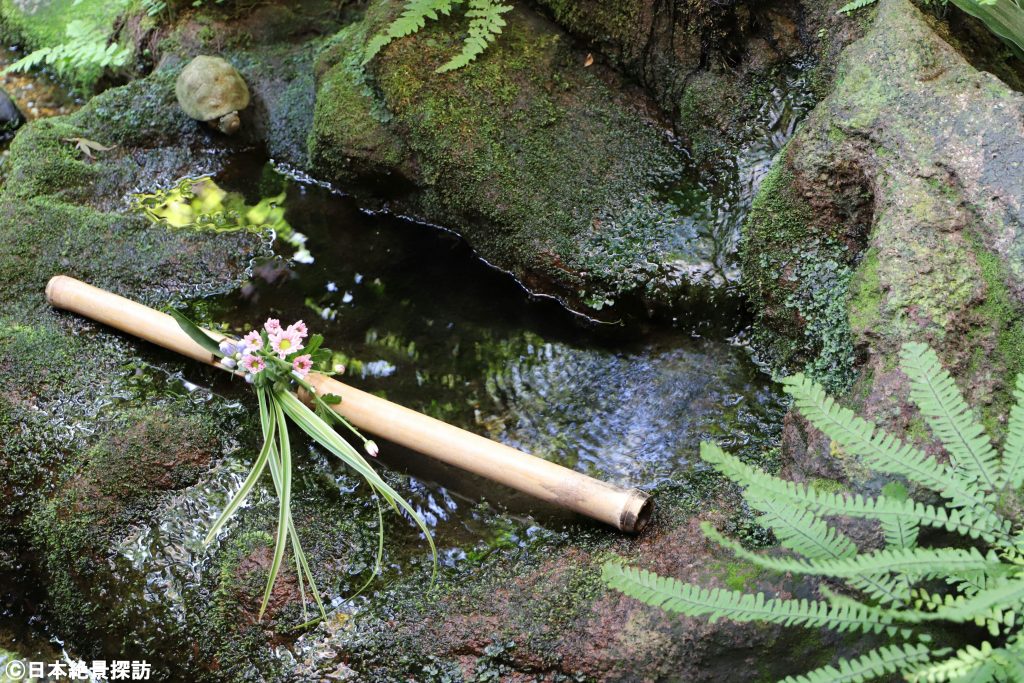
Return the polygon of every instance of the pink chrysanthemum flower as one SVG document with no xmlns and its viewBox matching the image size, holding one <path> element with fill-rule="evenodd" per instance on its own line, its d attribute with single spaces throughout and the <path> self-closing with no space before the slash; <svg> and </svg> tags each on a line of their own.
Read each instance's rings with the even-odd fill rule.
<svg viewBox="0 0 1024 683">
<path fill-rule="evenodd" d="M 264 329 L 266 330 L 268 334 L 272 335 L 282 330 L 282 328 L 279 319 L 268 318 L 264 325 Z"/>
<path fill-rule="evenodd" d="M 288 326 L 287 330 L 297 333 L 302 340 L 307 336 L 308 332 L 307 328 L 305 324 L 302 320 L 300 320 Z"/>
<path fill-rule="evenodd" d="M 284 359 L 289 355 L 302 349 L 303 347 L 302 340 L 296 332 L 289 330 L 281 329 L 270 337 L 270 345 L 273 350 L 280 358 Z"/>
<path fill-rule="evenodd" d="M 251 374 L 257 374 L 261 372 L 265 369 L 266 365 L 265 361 L 262 357 L 254 355 L 245 355 L 241 360 L 241 365 L 244 370 Z"/>
<path fill-rule="evenodd" d="M 244 336 L 243 340 L 249 350 L 254 351 L 262 350 L 263 344 L 262 337 L 258 331 L 254 330 Z"/>
<path fill-rule="evenodd" d="M 308 374 L 312 367 L 311 355 L 305 354 L 295 358 L 292 363 L 293 370 L 300 378 L 304 378 Z"/>
</svg>

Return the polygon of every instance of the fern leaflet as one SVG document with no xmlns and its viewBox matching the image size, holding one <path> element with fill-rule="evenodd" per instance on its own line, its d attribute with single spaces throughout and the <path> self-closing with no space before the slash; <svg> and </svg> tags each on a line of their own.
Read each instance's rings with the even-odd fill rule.
<svg viewBox="0 0 1024 683">
<path fill-rule="evenodd" d="M 709 589 L 660 576 L 648 571 L 627 567 L 614 563 L 606 563 L 603 568 L 602 577 L 608 585 L 634 598 L 669 611 L 694 616 L 707 616 L 712 621 L 725 618 L 740 622 L 759 621 L 787 625 L 833 628 L 841 632 L 851 631 L 880 632 L 889 628 L 884 618 L 872 614 L 856 605 L 832 606 L 822 601 L 767 599 L 762 593 L 751 594 L 717 588 Z"/>
<path fill-rule="evenodd" d="M 854 414 L 850 409 L 839 406 L 822 387 L 800 373 L 783 380 L 785 392 L 794 398 L 795 406 L 816 428 L 829 435 L 848 453 L 862 457 L 876 471 L 900 475 L 911 481 L 936 491 L 948 498 L 957 506 L 988 506 L 993 496 L 986 496 L 970 486 L 947 467 L 922 451 L 900 440 Z"/>
<path fill-rule="evenodd" d="M 1016 379 L 1014 394 L 1016 401 L 1010 411 L 1006 438 L 1003 450 L 1002 469 L 1000 476 L 1000 482 L 1014 489 L 1019 489 L 1024 483 L 1024 374 L 1019 374 Z"/>
<path fill-rule="evenodd" d="M 878 1 L 876 0 L 854 0 L 839 8 L 838 13 L 849 13 L 868 6 Z"/>
<path fill-rule="evenodd" d="M 825 558 L 834 559 L 853 556 L 857 550 L 853 542 L 811 511 L 785 504 L 774 498 L 762 499 L 755 495 L 746 496 L 751 506 L 763 513 L 758 519 L 758 523 L 773 530 L 780 543 L 794 552 L 811 559 Z M 747 489 L 752 495 L 756 490 Z"/>
<path fill-rule="evenodd" d="M 965 549 L 951 548 L 930 549 L 926 548 L 888 549 L 841 558 L 804 560 L 769 556 L 749 551 L 738 543 L 726 538 L 706 521 L 701 527 L 706 536 L 732 551 L 735 555 L 763 567 L 776 571 L 815 575 L 825 577 L 845 577 L 875 574 L 898 573 L 915 577 L 923 577 L 944 574 L 956 575 L 961 572 L 982 571 L 998 571 L 1006 567 L 993 555 L 986 557 L 974 548 Z"/>
<path fill-rule="evenodd" d="M 758 490 L 756 494 L 763 498 L 772 497 L 815 510 L 818 514 L 836 515 L 883 520 L 901 517 L 918 523 L 959 533 L 972 538 L 982 538 L 990 542 L 1005 535 L 1005 530 L 996 518 L 975 519 L 965 510 L 938 508 L 911 500 L 893 500 L 882 497 L 868 498 L 858 495 L 851 496 L 817 491 L 805 485 L 779 479 L 755 469 L 723 451 L 715 444 L 706 442 L 701 444 L 701 457 L 738 484 Z"/>
<path fill-rule="evenodd" d="M 366 64 L 386 46 L 396 39 L 411 35 L 422 29 L 426 24 L 427 19 L 438 20 L 441 15 L 449 16 L 455 6 L 461 4 L 463 0 L 409 0 L 405 5 L 401 14 L 383 32 L 373 36 L 366 46 L 362 64 Z"/>
<path fill-rule="evenodd" d="M 947 449 L 955 466 L 962 469 L 970 476 L 979 478 L 991 493 L 998 489 L 998 467 L 996 453 L 987 434 L 971 415 L 969 409 L 953 379 L 941 365 L 934 351 L 924 344 L 907 342 L 901 349 L 901 368 L 911 381 L 911 397 L 927 420 L 933 431 Z"/>
<path fill-rule="evenodd" d="M 464 42 L 461 52 L 436 70 L 437 73 L 452 71 L 467 65 L 486 50 L 487 46 L 500 34 L 502 29 L 506 24 L 501 15 L 513 9 L 511 5 L 500 5 L 491 0 L 469 0 L 469 8 L 465 14 L 470 20 L 468 35 Z"/>
<path fill-rule="evenodd" d="M 906 677 L 913 683 L 941 683 L 966 680 L 975 681 L 990 681 L 994 680 L 996 665 L 993 656 L 997 651 L 985 640 L 980 648 L 970 645 L 958 651 L 951 657 L 945 660 L 917 670 Z"/>
<path fill-rule="evenodd" d="M 884 646 L 851 660 L 840 660 L 837 666 L 828 665 L 801 675 L 788 677 L 779 683 L 858 683 L 875 679 L 881 676 L 924 664 L 934 656 L 929 647 L 921 644 L 905 644 L 900 646 Z"/>
</svg>

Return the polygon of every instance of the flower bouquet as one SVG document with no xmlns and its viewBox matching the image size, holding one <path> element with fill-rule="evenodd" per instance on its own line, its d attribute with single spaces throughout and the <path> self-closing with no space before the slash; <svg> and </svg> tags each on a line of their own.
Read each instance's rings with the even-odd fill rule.
<svg viewBox="0 0 1024 683">
<path fill-rule="evenodd" d="M 377 495 L 378 523 L 378 546 L 372 579 L 380 570 L 383 554 L 383 517 L 380 501 L 381 497 L 397 512 L 406 511 L 423 532 L 431 550 L 436 574 L 437 554 L 432 536 L 423 519 L 408 502 L 382 479 L 359 452 L 333 428 L 339 424 L 361 443 L 367 454 L 376 456 L 379 448 L 332 408 L 341 402 L 341 397 L 334 394 L 320 395 L 306 377 L 313 371 L 332 375 L 344 368 L 330 366 L 334 354 L 322 346 L 323 336 L 316 334 L 309 336 L 305 323 L 299 321 L 285 327 L 277 319 L 268 319 L 261 329 L 250 331 L 240 339 L 224 338 L 218 342 L 178 311 L 171 308 L 170 312 L 184 332 L 217 358 L 220 365 L 243 376 L 256 392 L 262 428 L 263 444 L 246 479 L 209 530 L 204 543 L 210 544 L 242 503 L 268 468 L 279 500 L 279 514 L 274 554 L 259 614 L 262 619 L 290 541 L 306 620 L 306 589 L 307 585 L 323 619 L 327 614 L 292 519 L 290 509 L 292 466 L 288 419 L 364 478 Z M 310 396 L 311 409 L 292 392 L 301 388 Z"/>
</svg>

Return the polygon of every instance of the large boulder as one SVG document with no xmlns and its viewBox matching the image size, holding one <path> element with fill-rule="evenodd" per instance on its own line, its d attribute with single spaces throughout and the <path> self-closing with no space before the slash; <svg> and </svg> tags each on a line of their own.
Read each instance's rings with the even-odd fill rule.
<svg viewBox="0 0 1024 683">
<path fill-rule="evenodd" d="M 844 51 L 834 89 L 807 120 L 761 188 L 743 244 L 744 284 L 757 314 L 762 353 L 777 369 L 805 369 L 839 393 L 856 384 L 851 394 L 869 415 L 916 438 L 927 438 L 916 412 L 907 407 L 906 381 L 894 365 L 901 344 L 921 340 L 934 346 L 996 437 L 1002 434 L 1014 377 L 1024 366 L 1021 306 L 1024 289 L 1024 97 L 991 74 L 977 70 L 934 29 L 933 22 L 907 0 L 882 0 L 869 33 Z M 792 448 L 812 470 L 830 463 L 828 444 L 816 439 L 810 449 L 795 429 Z"/>
<path fill-rule="evenodd" d="M 683 177 L 683 158 L 658 122 L 645 112 L 643 96 L 624 97 L 613 71 L 585 65 L 585 53 L 573 49 L 571 39 L 557 26 L 527 7 L 517 5 L 499 39 L 471 65 L 452 73 L 434 73 L 459 46 L 465 29 L 455 20 L 431 23 L 414 35 L 393 42 L 365 67 L 360 56 L 369 37 L 384 27 L 397 11 L 390 3 L 372 2 L 361 20 L 338 32 L 317 61 L 317 109 L 309 142 L 311 173 L 334 181 L 371 180 L 393 193 L 392 208 L 458 230 L 484 258 L 516 275 L 532 289 L 555 294 L 572 305 L 596 310 L 624 299 L 669 307 L 692 291 L 722 283 L 719 251 L 673 192 L 693 191 L 692 179 Z"/>
</svg>

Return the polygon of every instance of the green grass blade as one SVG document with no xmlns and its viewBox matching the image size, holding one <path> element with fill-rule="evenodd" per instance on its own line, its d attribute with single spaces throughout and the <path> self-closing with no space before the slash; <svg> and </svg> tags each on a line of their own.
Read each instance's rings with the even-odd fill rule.
<svg viewBox="0 0 1024 683">
<path fill-rule="evenodd" d="M 210 544 L 224 525 L 242 504 L 257 482 L 266 467 L 274 441 L 276 430 L 276 420 L 269 419 L 266 408 L 266 399 L 264 395 L 264 390 L 257 390 L 258 399 L 260 404 L 260 413 L 264 442 L 259 454 L 249 474 L 239 490 L 232 498 L 214 523 L 204 540 L 204 544 Z"/>
<path fill-rule="evenodd" d="M 175 319 L 181 329 L 192 339 L 215 357 L 222 357 L 218 342 L 211 337 L 198 326 L 179 311 L 169 306 L 167 309 L 168 314 Z"/>
<path fill-rule="evenodd" d="M 261 620 L 267 608 L 273 587 L 279 574 L 287 544 L 290 519 L 291 459 L 290 450 L 290 444 L 285 416 L 277 400 L 273 398 L 270 402 L 270 407 L 276 416 L 278 426 L 280 487 L 279 494 L 279 517 L 275 550 L 262 603 L 257 620 Z"/>
<path fill-rule="evenodd" d="M 338 435 L 336 431 L 319 417 L 290 392 L 276 392 L 277 403 L 295 423 L 315 440 L 363 476 L 367 483 L 394 507 L 400 508 L 406 511 L 424 534 L 430 548 L 433 560 L 432 583 L 436 580 L 438 559 L 436 545 L 425 521 L 406 500 L 390 487 L 352 446 Z"/>
<path fill-rule="evenodd" d="M 995 0 L 995 2 L 986 2 L 982 0 L 950 0 L 958 7 L 965 12 L 981 20 L 991 32 L 1003 39 L 1013 50 L 1018 57 L 1024 59 L 1024 10 L 1016 3 L 1011 0 Z"/>
<path fill-rule="evenodd" d="M 295 527 L 293 519 L 289 510 L 289 535 L 297 568 L 299 573 L 300 590 L 302 594 L 304 618 L 306 614 L 305 594 L 302 589 L 303 575 L 304 574 L 314 600 L 317 605 L 321 618 L 326 618 L 326 613 L 321 596 L 309 566 L 308 559 L 305 554 Z M 269 460 L 269 467 L 277 495 L 280 499 L 282 482 L 281 468 L 276 458 L 276 450 L 274 450 L 275 457 Z M 305 624 L 311 623 L 307 618 Z"/>
</svg>

